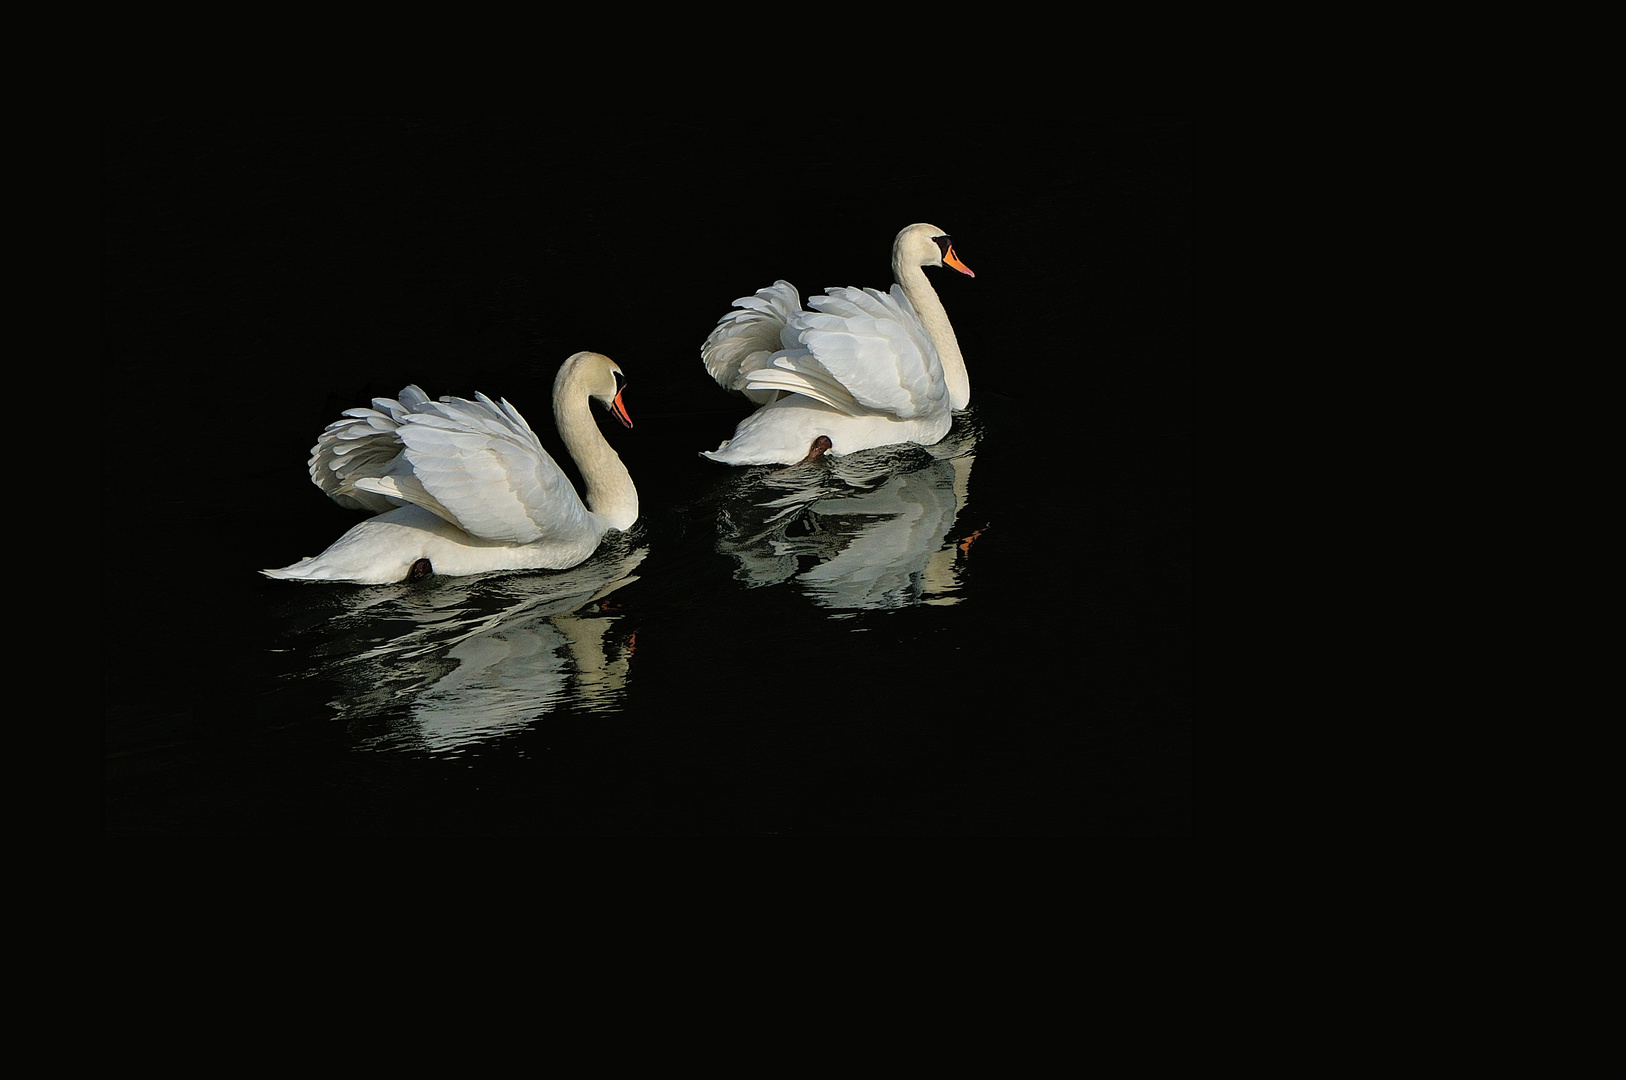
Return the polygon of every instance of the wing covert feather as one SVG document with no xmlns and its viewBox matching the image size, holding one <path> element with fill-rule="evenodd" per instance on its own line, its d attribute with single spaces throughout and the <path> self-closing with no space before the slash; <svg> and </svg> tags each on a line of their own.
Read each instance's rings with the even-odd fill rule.
<svg viewBox="0 0 1626 1080">
<path fill-rule="evenodd" d="M 446 396 L 408 415 L 399 432 L 405 448 L 401 457 L 416 484 L 398 483 L 396 494 L 446 518 L 473 535 L 500 542 L 531 543 L 552 537 L 577 535 L 587 523 L 588 512 L 564 472 L 548 454 L 527 422 L 505 399 L 499 405 L 482 393 L 474 401 Z"/>
<path fill-rule="evenodd" d="M 799 341 L 860 406 L 908 419 L 929 415 L 949 407 L 940 358 L 900 287 L 895 285 L 888 294 L 873 289 L 835 288 L 808 301 L 814 312 L 804 313 L 795 320 Z"/>
<path fill-rule="evenodd" d="M 418 505 L 475 536 L 504 543 L 529 543 L 558 536 L 576 536 L 587 524 L 588 512 L 565 473 L 548 454 L 522 415 L 507 401 L 496 402 L 481 393 L 473 401 L 449 396 L 433 402 L 417 386 L 408 386 L 397 399 L 376 398 L 370 408 L 351 409 L 322 431 L 308 465 L 313 482 L 342 506 L 379 513 L 407 504 Z"/>
</svg>

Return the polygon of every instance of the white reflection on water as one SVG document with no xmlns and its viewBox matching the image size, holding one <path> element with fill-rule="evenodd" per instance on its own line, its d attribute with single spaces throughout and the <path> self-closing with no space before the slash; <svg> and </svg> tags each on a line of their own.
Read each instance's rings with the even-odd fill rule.
<svg viewBox="0 0 1626 1080">
<path fill-rule="evenodd" d="M 362 749 L 452 752 L 518 730 L 562 703 L 594 712 L 621 707 L 632 650 L 631 639 L 610 633 L 618 618 L 606 596 L 637 579 L 631 572 L 649 553 L 619 536 L 611 538 L 591 560 L 569 570 L 430 579 L 422 583 L 322 591 L 338 598 L 339 611 L 298 634 L 289 651 L 314 660 L 294 677 L 322 676 L 343 689 L 329 704 L 356 729 Z"/>
<path fill-rule="evenodd" d="M 953 526 L 967 502 L 977 431 L 969 417 L 961 417 L 947 438 L 933 447 L 888 447 L 753 476 L 723 508 L 717 549 L 737 559 L 736 579 L 751 587 L 793 581 L 817 604 L 835 610 L 902 608 L 919 604 L 953 604 L 962 582 L 960 538 Z"/>
</svg>

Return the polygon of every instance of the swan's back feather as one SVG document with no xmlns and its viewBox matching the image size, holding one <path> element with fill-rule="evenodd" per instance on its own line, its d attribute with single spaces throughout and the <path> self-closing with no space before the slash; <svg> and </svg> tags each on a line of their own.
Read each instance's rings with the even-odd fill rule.
<svg viewBox="0 0 1626 1080">
<path fill-rule="evenodd" d="M 773 355 L 766 366 L 750 373 L 746 386 L 748 390 L 772 392 L 769 400 L 781 393 L 802 395 L 851 415 L 869 412 L 838 379 L 819 363 L 818 359 L 806 348 L 798 349 Z"/>
</svg>

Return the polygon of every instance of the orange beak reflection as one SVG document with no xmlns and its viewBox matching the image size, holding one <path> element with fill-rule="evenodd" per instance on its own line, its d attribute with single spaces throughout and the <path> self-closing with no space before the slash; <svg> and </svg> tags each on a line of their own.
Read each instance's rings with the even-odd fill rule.
<svg viewBox="0 0 1626 1080">
<path fill-rule="evenodd" d="M 945 254 L 944 259 L 945 263 L 960 272 L 968 276 L 975 277 L 974 272 L 960 260 L 951 245 Z"/>
<path fill-rule="evenodd" d="M 624 389 L 614 397 L 611 406 L 611 410 L 620 422 L 629 429 L 634 426 L 622 400 Z"/>
</svg>

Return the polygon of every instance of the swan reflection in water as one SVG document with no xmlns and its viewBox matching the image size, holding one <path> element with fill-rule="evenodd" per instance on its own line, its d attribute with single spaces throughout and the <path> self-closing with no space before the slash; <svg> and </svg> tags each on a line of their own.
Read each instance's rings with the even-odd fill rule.
<svg viewBox="0 0 1626 1080">
<path fill-rule="evenodd" d="M 966 550 L 975 532 L 967 527 L 964 537 L 955 531 L 955 522 L 966 504 L 978 430 L 972 415 L 961 414 L 948 436 L 934 446 L 890 446 L 742 477 L 735 495 L 724 502 L 717 549 L 737 559 L 736 579 L 749 586 L 775 585 L 794 579 L 812 601 L 834 610 L 885 609 L 958 602 Z"/>
<path fill-rule="evenodd" d="M 293 677 L 323 677 L 342 689 L 330 705 L 354 727 L 363 749 L 455 752 L 524 728 L 541 715 L 562 705 L 588 711 L 614 710 L 622 705 L 632 650 L 632 634 L 612 631 L 618 619 L 608 595 L 638 579 L 631 573 L 649 552 L 617 534 L 586 562 L 563 571 L 501 573 L 324 593 L 340 607 L 320 624 L 299 633 L 288 652 L 316 659 Z"/>
</svg>

